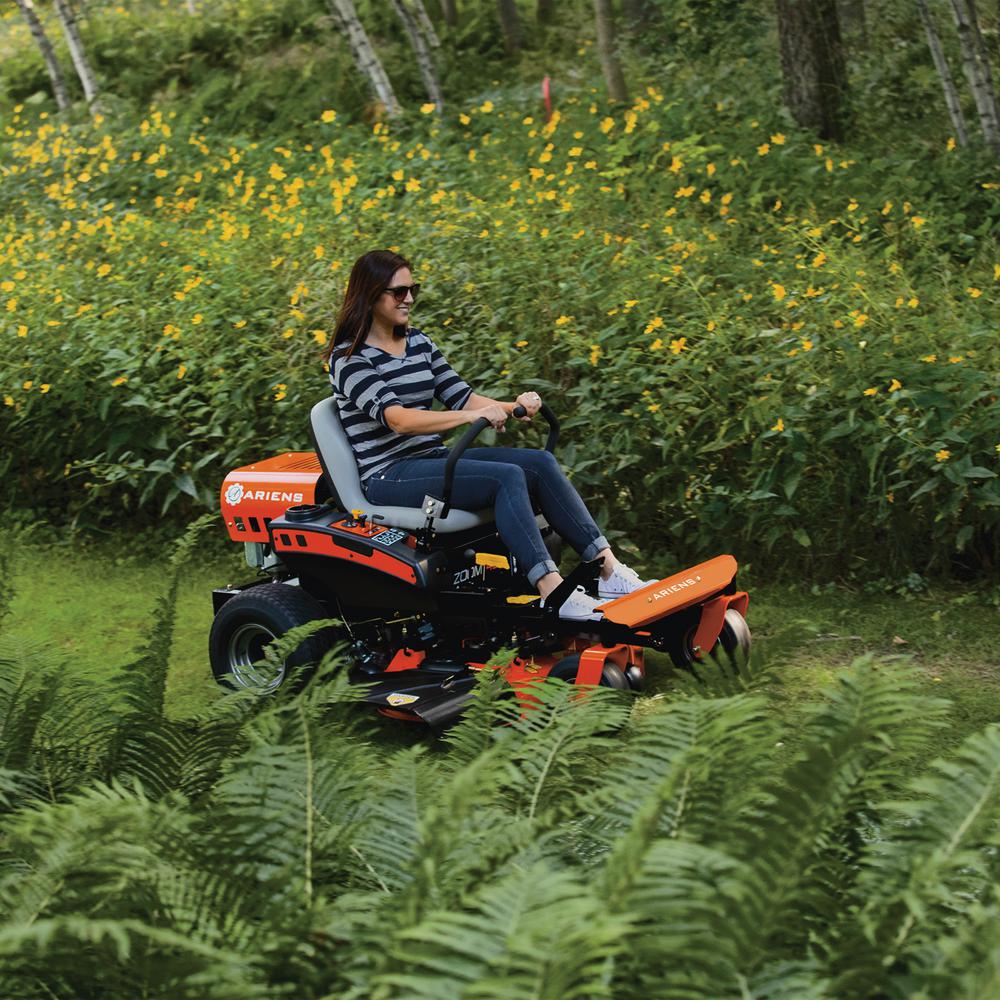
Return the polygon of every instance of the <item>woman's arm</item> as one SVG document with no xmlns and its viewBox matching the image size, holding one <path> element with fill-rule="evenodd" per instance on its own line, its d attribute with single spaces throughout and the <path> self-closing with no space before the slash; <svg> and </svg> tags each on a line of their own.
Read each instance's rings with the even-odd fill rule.
<svg viewBox="0 0 1000 1000">
<path fill-rule="evenodd" d="M 517 404 L 514 402 L 506 402 L 479 395 L 473 392 L 463 406 L 463 410 L 473 410 L 480 409 L 489 405 L 500 405 L 509 415 Z"/>
<path fill-rule="evenodd" d="M 472 423 L 481 415 L 467 409 L 438 411 L 407 407 L 400 405 L 390 405 L 385 408 L 384 413 L 385 422 L 394 432 L 402 434 L 419 434 L 438 433 L 450 430 L 462 425 Z"/>
</svg>

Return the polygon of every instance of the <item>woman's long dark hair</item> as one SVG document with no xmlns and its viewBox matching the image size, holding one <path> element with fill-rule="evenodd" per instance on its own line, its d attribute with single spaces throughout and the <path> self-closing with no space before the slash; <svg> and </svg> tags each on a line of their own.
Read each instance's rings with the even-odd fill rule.
<svg viewBox="0 0 1000 1000">
<path fill-rule="evenodd" d="M 366 253 L 356 260 L 352 268 L 345 297 L 337 318 L 333 337 L 322 353 L 323 360 L 329 363 L 335 350 L 347 344 L 345 356 L 353 355 L 360 347 L 371 328 L 374 306 L 378 298 L 389 286 L 395 272 L 403 267 L 412 270 L 411 263 L 399 254 L 388 250 L 374 250 Z M 405 336 L 406 325 L 395 325 L 393 330 L 396 337 Z"/>
</svg>

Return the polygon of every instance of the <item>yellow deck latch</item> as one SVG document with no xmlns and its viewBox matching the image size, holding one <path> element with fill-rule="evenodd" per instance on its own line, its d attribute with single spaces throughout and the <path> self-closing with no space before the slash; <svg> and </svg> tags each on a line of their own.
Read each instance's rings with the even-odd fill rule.
<svg viewBox="0 0 1000 1000">
<path fill-rule="evenodd" d="M 502 555 L 488 553 L 476 552 L 475 563 L 479 565 L 493 568 L 509 570 L 510 566 L 508 558 Z"/>
<path fill-rule="evenodd" d="M 510 604 L 526 604 L 540 599 L 540 595 L 538 593 L 533 595 L 520 595 L 507 597 L 506 601 Z"/>
</svg>

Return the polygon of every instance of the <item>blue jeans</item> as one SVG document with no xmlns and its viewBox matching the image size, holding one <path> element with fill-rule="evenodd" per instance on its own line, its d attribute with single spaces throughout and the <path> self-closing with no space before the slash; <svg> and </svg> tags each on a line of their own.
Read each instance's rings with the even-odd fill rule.
<svg viewBox="0 0 1000 1000">
<path fill-rule="evenodd" d="M 467 450 L 456 464 L 451 499 L 452 507 L 471 511 L 493 507 L 498 533 L 533 586 L 544 574 L 558 570 L 544 545 L 530 500 L 534 497 L 547 521 L 585 560 L 593 559 L 608 543 L 552 453 L 543 450 L 507 447 L 480 447 Z M 403 459 L 365 481 L 365 495 L 372 504 L 421 507 L 425 494 L 441 495 L 447 449 L 441 449 L 440 456 Z"/>
</svg>

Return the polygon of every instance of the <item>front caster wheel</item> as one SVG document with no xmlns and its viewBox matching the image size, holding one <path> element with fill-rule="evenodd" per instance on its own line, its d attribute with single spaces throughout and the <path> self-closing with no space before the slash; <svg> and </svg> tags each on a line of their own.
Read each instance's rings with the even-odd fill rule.
<svg viewBox="0 0 1000 1000">
<path fill-rule="evenodd" d="M 330 648 L 335 638 L 327 628 L 308 637 L 277 668 L 263 662 L 265 647 L 291 629 L 325 617 L 322 607 L 300 587 L 284 584 L 264 584 L 245 591 L 227 601 L 215 616 L 209 638 L 209 656 L 214 677 L 221 685 L 237 690 L 251 690 L 259 694 L 267 694 L 276 690 L 295 667 L 317 663 Z"/>
<path fill-rule="evenodd" d="M 571 684 L 575 683 L 579 671 L 580 655 L 577 653 L 564 657 L 555 664 L 546 676 L 550 678 L 554 677 Z M 620 668 L 612 663 L 606 663 L 603 668 L 599 686 L 609 687 L 619 689 L 630 689 L 630 683 Z"/>
<path fill-rule="evenodd" d="M 748 665 L 751 645 L 751 634 L 748 626 L 741 613 L 732 608 L 728 608 L 725 613 L 723 625 L 718 638 L 708 655 L 712 662 L 724 669 L 728 667 L 732 673 L 738 674 Z M 697 668 L 706 664 L 707 658 L 697 658 L 692 651 L 692 645 L 697 625 L 692 625 L 684 635 L 683 641 L 669 650 L 669 654 L 675 666 L 698 676 Z"/>
</svg>

